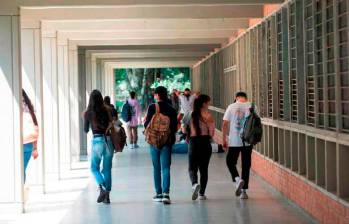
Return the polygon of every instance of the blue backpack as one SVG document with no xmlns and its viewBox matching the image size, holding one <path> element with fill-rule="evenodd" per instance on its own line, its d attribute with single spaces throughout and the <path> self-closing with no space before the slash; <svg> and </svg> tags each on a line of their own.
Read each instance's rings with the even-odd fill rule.
<svg viewBox="0 0 349 224">
<path fill-rule="evenodd" d="M 124 120 L 126 122 L 132 121 L 131 120 L 134 113 L 133 106 L 129 104 L 128 100 L 126 100 L 126 101 L 122 108 L 121 115 L 122 120 Z"/>
</svg>

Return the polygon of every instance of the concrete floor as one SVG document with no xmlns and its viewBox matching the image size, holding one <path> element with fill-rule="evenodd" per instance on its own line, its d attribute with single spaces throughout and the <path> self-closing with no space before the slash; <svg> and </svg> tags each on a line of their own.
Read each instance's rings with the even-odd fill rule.
<svg viewBox="0 0 349 224">
<path fill-rule="evenodd" d="M 154 193 L 151 160 L 147 149 L 143 143 L 141 148 L 134 150 L 129 149 L 114 157 L 113 178 L 113 187 L 110 205 L 96 204 L 96 198 L 99 192 L 93 180 L 91 182 L 66 215 L 61 223 L 106 223 L 126 223 L 139 224 L 149 223 L 153 224 L 174 223 L 185 224 L 194 223 L 201 224 L 216 223 L 220 224 L 243 223 L 293 223 L 316 223 L 308 215 L 288 201 L 258 177 L 252 176 L 249 194 L 250 200 L 242 201 L 234 196 L 234 188 L 229 174 L 225 164 L 225 154 L 213 154 L 209 170 L 209 181 L 207 189 L 208 201 L 191 201 L 191 188 L 187 171 L 187 155 L 173 155 L 171 171 L 171 194 L 172 204 L 166 206 L 160 203 L 156 203 L 151 200 Z"/>
</svg>

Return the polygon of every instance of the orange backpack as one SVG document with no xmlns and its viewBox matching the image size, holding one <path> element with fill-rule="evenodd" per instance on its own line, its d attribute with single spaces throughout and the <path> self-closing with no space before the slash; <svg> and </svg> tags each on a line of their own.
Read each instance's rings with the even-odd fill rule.
<svg viewBox="0 0 349 224">
<path fill-rule="evenodd" d="M 146 142 L 155 147 L 159 149 L 161 149 L 168 141 L 170 134 L 170 118 L 160 113 L 160 109 L 158 104 L 155 104 L 156 108 L 156 112 L 153 116 L 145 131 L 145 136 Z"/>
</svg>

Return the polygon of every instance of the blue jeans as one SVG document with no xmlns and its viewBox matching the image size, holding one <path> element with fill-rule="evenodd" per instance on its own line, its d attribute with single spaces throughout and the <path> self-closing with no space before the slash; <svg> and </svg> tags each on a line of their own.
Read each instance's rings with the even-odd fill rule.
<svg viewBox="0 0 349 224">
<path fill-rule="evenodd" d="M 161 149 L 158 149 L 152 146 L 150 146 L 150 150 L 152 159 L 153 167 L 154 182 L 155 186 L 156 194 L 161 194 L 166 193 L 168 194 L 170 190 L 170 176 L 171 154 L 171 149 L 169 146 L 165 146 Z"/>
<path fill-rule="evenodd" d="M 100 136 L 102 137 L 94 137 L 92 141 L 92 146 L 91 165 L 91 169 L 92 173 L 94 176 L 98 185 L 102 185 L 106 188 L 107 192 L 111 190 L 112 181 L 111 174 L 112 165 L 113 153 L 113 149 L 112 144 L 109 138 L 106 140 L 104 136 Z M 100 169 L 100 165 L 103 160 L 102 171 Z"/>
<path fill-rule="evenodd" d="M 23 144 L 23 152 L 24 168 L 24 183 L 26 180 L 26 170 L 30 159 L 32 154 L 33 148 L 33 143 L 26 143 L 28 144 Z"/>
</svg>

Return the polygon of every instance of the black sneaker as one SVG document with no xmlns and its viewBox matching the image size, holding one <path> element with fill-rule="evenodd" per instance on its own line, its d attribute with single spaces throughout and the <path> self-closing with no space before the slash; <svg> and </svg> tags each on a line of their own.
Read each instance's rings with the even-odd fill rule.
<svg viewBox="0 0 349 224">
<path fill-rule="evenodd" d="M 110 192 L 107 191 L 105 197 L 105 199 L 103 201 L 104 204 L 110 204 Z"/>
<path fill-rule="evenodd" d="M 163 194 L 162 202 L 165 204 L 171 204 L 171 202 L 169 194 Z"/>
<path fill-rule="evenodd" d="M 99 186 L 100 190 L 100 193 L 97 199 L 97 203 L 99 203 L 103 202 L 107 194 L 107 193 L 106 189 L 105 191 L 102 185 Z"/>
<path fill-rule="evenodd" d="M 154 202 L 162 202 L 163 198 L 163 195 L 162 194 L 158 194 L 154 196 L 153 199 Z"/>
</svg>

